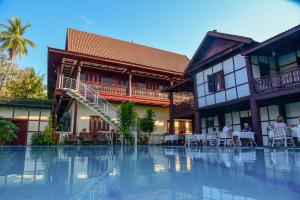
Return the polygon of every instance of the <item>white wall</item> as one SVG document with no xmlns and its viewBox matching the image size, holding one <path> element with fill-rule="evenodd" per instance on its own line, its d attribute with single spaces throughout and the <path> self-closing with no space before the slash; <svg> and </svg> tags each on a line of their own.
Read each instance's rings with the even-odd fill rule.
<svg viewBox="0 0 300 200">
<path fill-rule="evenodd" d="M 167 122 L 169 119 L 169 111 L 168 107 L 164 108 L 165 107 L 136 105 L 136 111 L 139 115 L 140 116 L 144 116 L 146 112 L 146 110 L 150 108 L 153 109 L 156 114 L 156 121 L 157 119 L 155 131 L 151 134 L 162 134 L 167 132 Z M 80 103 L 78 103 L 77 118 L 77 128 L 76 132 L 79 133 L 85 127 L 87 131 L 91 131 L 89 129 L 90 116 L 96 116 L 96 114 L 84 105 Z M 73 118 L 75 106 L 75 102 L 73 102 L 68 111 L 68 112 L 72 114 L 71 117 L 71 131 L 73 131 L 73 123 L 74 116 Z M 116 103 L 112 104 L 116 107 L 117 107 L 121 104 L 114 104 Z"/>
<path fill-rule="evenodd" d="M 239 54 L 235 56 L 213 66 L 199 72 L 196 75 L 197 90 L 198 104 L 199 108 L 204 107 L 240 98 L 247 96 L 249 96 L 249 89 L 245 58 Z M 208 90 L 207 76 L 215 73 L 220 71 L 223 70 L 224 74 L 225 90 L 211 93 Z"/>
</svg>

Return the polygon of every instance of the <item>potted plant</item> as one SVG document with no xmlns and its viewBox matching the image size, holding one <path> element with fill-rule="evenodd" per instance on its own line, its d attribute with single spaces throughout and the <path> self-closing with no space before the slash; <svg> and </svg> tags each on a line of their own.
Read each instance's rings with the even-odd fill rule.
<svg viewBox="0 0 300 200">
<path fill-rule="evenodd" d="M 125 143 L 128 144 L 132 142 L 132 140 L 133 136 L 131 132 L 131 127 L 136 123 L 137 115 L 138 117 L 136 110 L 135 111 L 135 106 L 133 102 L 128 102 L 120 105 L 118 112 L 118 118 L 119 126 L 118 128 L 120 132 L 124 138 L 125 139 Z"/>
<path fill-rule="evenodd" d="M 154 131 L 155 127 L 155 112 L 151 109 L 147 109 L 146 114 L 144 117 L 139 120 L 139 127 L 142 132 L 146 133 L 142 138 L 142 140 L 144 144 L 148 144 L 151 133 Z"/>
</svg>

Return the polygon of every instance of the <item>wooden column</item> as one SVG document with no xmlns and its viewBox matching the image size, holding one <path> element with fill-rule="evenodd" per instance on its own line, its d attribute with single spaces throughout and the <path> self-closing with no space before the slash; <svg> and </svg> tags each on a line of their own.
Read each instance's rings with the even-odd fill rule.
<svg viewBox="0 0 300 200">
<path fill-rule="evenodd" d="M 73 120 L 73 134 L 75 135 L 77 132 L 77 116 L 78 106 L 78 102 L 76 99 L 75 101 L 74 113 Z"/>
<path fill-rule="evenodd" d="M 254 97 L 255 95 L 255 84 L 253 74 L 252 66 L 251 62 L 251 58 L 250 56 L 246 56 L 246 64 L 248 80 L 250 95 L 250 106 L 251 110 L 252 126 L 253 130 L 256 134 L 255 133 L 255 138 L 257 145 L 262 146 L 263 144 L 263 140 L 261 126 L 261 121 L 260 110 L 258 102 Z"/>
<path fill-rule="evenodd" d="M 128 96 L 132 96 L 132 74 L 129 74 L 128 83 Z"/>
<path fill-rule="evenodd" d="M 253 130 L 255 133 L 255 138 L 257 145 L 262 146 L 263 144 L 263 139 L 261 127 L 261 122 L 260 109 L 258 103 L 255 99 L 251 98 L 250 101 L 251 114 L 252 122 L 252 126 Z"/>
<path fill-rule="evenodd" d="M 79 65 L 78 65 L 76 78 L 78 82 L 79 81 L 80 81 L 81 70 L 81 66 Z"/>
<path fill-rule="evenodd" d="M 171 134 L 175 134 L 174 119 L 174 108 L 173 95 L 173 91 L 170 91 L 169 94 L 170 105 L 169 106 L 169 116 L 170 114 L 169 119 L 170 117 L 169 126 L 169 133 Z"/>
<path fill-rule="evenodd" d="M 202 126 L 201 121 L 202 123 L 200 111 L 195 111 L 194 116 L 195 123 L 194 121 L 195 127 L 195 132 L 196 134 L 200 134 L 202 131 Z"/>
<path fill-rule="evenodd" d="M 76 87 L 77 90 L 79 90 L 79 85 L 81 73 L 81 67 L 82 66 L 78 65 L 76 77 L 77 82 Z"/>
</svg>

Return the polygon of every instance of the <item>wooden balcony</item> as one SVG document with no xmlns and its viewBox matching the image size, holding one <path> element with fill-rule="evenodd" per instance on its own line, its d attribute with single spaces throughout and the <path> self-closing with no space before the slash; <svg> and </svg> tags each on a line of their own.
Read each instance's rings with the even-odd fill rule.
<svg viewBox="0 0 300 200">
<path fill-rule="evenodd" d="M 291 86 L 293 85 L 300 84 L 300 66 L 297 67 L 289 70 L 288 70 L 280 72 L 277 73 L 272 75 L 256 79 L 254 82 L 255 82 L 255 92 L 257 93 L 261 93 L 273 91 Z"/>
<path fill-rule="evenodd" d="M 132 91 L 132 96 L 139 97 L 154 99 L 164 100 L 168 100 L 168 93 L 161 92 L 160 90 L 155 90 L 143 89 L 133 88 Z"/>
<path fill-rule="evenodd" d="M 111 97 L 114 96 L 115 101 L 119 97 L 117 96 L 122 96 L 123 101 L 124 100 L 123 98 L 130 100 L 131 97 L 134 101 L 134 98 L 141 99 L 148 99 L 163 102 L 165 102 L 165 104 L 168 104 L 169 100 L 169 94 L 166 92 L 162 92 L 159 90 L 144 89 L 138 88 L 132 88 L 131 95 L 130 97 L 129 94 L 129 88 L 127 85 L 109 84 L 105 84 L 97 82 L 85 81 L 86 84 L 97 91 L 98 91 L 103 95 L 107 95 Z M 179 103 L 187 101 L 193 99 L 193 95 L 192 93 L 188 93 L 178 92 L 179 93 L 174 93 L 173 97 L 174 103 Z"/>
<path fill-rule="evenodd" d="M 194 99 L 190 99 L 190 100 L 182 102 L 178 104 L 174 104 L 174 114 L 175 118 L 178 118 L 186 116 L 191 115 L 194 113 L 195 109 Z"/>
<path fill-rule="evenodd" d="M 99 91 L 101 93 L 113 94 L 120 95 L 127 95 L 128 93 L 128 87 L 126 85 L 108 84 L 99 83 L 91 82 L 86 82 L 88 85 L 97 91 Z"/>
</svg>

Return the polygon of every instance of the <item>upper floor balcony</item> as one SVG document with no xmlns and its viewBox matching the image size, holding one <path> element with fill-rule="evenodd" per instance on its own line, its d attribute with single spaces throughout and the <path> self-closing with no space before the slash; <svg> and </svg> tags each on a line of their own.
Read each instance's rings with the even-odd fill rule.
<svg viewBox="0 0 300 200">
<path fill-rule="evenodd" d="M 255 91 L 257 94 L 267 92 L 274 91 L 280 89 L 287 88 L 294 85 L 299 84 L 300 84 L 300 67 L 298 64 L 298 66 L 285 71 L 277 72 L 271 75 L 265 76 L 254 80 Z"/>
<path fill-rule="evenodd" d="M 134 87 L 130 88 L 129 85 L 113 84 L 104 83 L 88 81 L 82 81 L 84 82 L 90 87 L 100 92 L 101 95 L 106 96 L 109 98 L 113 96 L 115 100 L 125 98 L 135 101 L 135 98 L 140 99 L 144 99 L 145 101 L 150 100 L 156 100 L 164 102 L 168 104 L 169 102 L 169 95 L 167 92 L 163 92 L 160 90 L 153 89 L 141 88 Z M 193 95 L 192 94 L 182 93 L 176 93 L 173 95 L 174 103 L 178 103 L 193 99 Z"/>
</svg>

